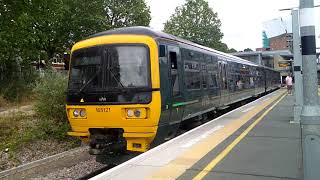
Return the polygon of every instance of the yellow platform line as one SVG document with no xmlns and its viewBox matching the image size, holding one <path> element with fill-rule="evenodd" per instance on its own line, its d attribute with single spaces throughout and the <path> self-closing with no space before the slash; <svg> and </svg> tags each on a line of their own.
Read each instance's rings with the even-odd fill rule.
<svg viewBox="0 0 320 180">
<path fill-rule="evenodd" d="M 193 179 L 199 180 L 197 179 L 201 179 L 209 173 L 223 158 L 227 156 L 230 152 L 245 136 L 261 121 L 276 105 L 284 98 L 286 94 L 283 94 L 281 98 L 266 111 L 253 123 L 239 136 L 225 149 L 214 159 L 200 172 L 193 178 Z"/>
<path fill-rule="evenodd" d="M 178 177 L 199 160 L 217 146 L 224 140 L 231 135 L 244 124 L 247 122 L 269 105 L 271 104 L 281 97 L 287 91 L 281 90 L 276 95 L 263 101 L 259 104 L 255 105 L 254 108 L 247 112 L 241 116 L 236 118 L 231 122 L 226 124 L 223 128 L 215 132 L 205 139 L 194 145 L 175 159 L 171 161 L 167 164 L 151 174 L 151 175 L 145 178 L 151 180 L 174 179 Z"/>
</svg>

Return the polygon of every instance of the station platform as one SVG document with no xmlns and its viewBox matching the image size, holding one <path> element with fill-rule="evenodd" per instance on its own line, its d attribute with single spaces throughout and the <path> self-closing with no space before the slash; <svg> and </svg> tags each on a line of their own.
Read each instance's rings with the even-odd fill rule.
<svg viewBox="0 0 320 180">
<path fill-rule="evenodd" d="M 285 90 L 280 89 L 241 107 L 236 109 L 194 129 L 144 153 L 128 161 L 92 178 L 93 180 L 116 179 L 201 179 L 236 180 L 283 180 L 302 179 L 301 129 L 299 124 L 292 124 L 288 123 L 293 119 L 293 113 L 294 97 L 287 95 Z"/>
</svg>

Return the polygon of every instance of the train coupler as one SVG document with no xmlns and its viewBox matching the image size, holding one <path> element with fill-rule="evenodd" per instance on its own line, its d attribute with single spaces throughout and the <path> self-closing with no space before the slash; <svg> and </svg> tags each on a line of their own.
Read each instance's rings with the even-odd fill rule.
<svg viewBox="0 0 320 180">
<path fill-rule="evenodd" d="M 123 152 L 126 150 L 126 142 L 125 137 L 124 139 L 122 135 L 124 130 L 120 129 L 91 129 L 89 130 L 90 134 L 90 138 L 89 143 L 90 148 L 89 150 L 89 154 L 93 155 L 110 154 L 116 153 Z"/>
</svg>

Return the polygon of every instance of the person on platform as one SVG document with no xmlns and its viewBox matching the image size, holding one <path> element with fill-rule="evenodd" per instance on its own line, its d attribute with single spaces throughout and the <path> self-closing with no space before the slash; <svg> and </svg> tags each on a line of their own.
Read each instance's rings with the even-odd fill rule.
<svg viewBox="0 0 320 180">
<path fill-rule="evenodd" d="M 292 82 L 292 78 L 290 73 L 289 73 L 285 80 L 288 92 L 289 95 L 293 94 L 292 93 L 292 84 L 293 86 Z"/>
</svg>

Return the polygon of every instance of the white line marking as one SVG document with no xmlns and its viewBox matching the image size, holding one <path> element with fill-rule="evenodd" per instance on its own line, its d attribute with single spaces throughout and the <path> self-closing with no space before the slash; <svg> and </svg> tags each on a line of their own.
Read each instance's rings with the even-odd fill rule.
<svg viewBox="0 0 320 180">
<path fill-rule="evenodd" d="M 263 100 L 263 102 L 267 101 L 271 98 L 267 98 Z"/>
<path fill-rule="evenodd" d="M 249 111 L 253 109 L 255 107 L 254 106 L 250 107 L 240 112 L 243 112 L 244 113 Z"/>
<path fill-rule="evenodd" d="M 204 139 L 211 134 L 216 131 L 224 127 L 223 125 L 219 125 L 217 126 L 201 135 L 201 136 L 195 139 L 193 139 L 186 144 L 184 144 L 181 146 L 179 147 L 184 148 L 188 148 L 195 144 L 201 140 Z"/>
<path fill-rule="evenodd" d="M 136 161 L 140 160 L 153 153 L 157 151 L 161 151 L 164 147 L 179 141 L 179 140 L 192 133 L 200 129 L 205 126 L 214 122 L 240 109 L 242 107 L 235 109 L 217 118 L 199 126 L 183 134 L 164 143 L 148 151 L 129 160 L 115 167 L 96 176 L 91 178 L 91 180 L 104 180 L 113 173 L 118 170 L 126 166 L 128 166 L 132 163 Z M 275 96 L 279 91 L 276 91 L 256 100 L 250 103 L 243 106 L 244 108 L 249 106 L 260 101 L 264 98 L 271 97 Z"/>
</svg>

